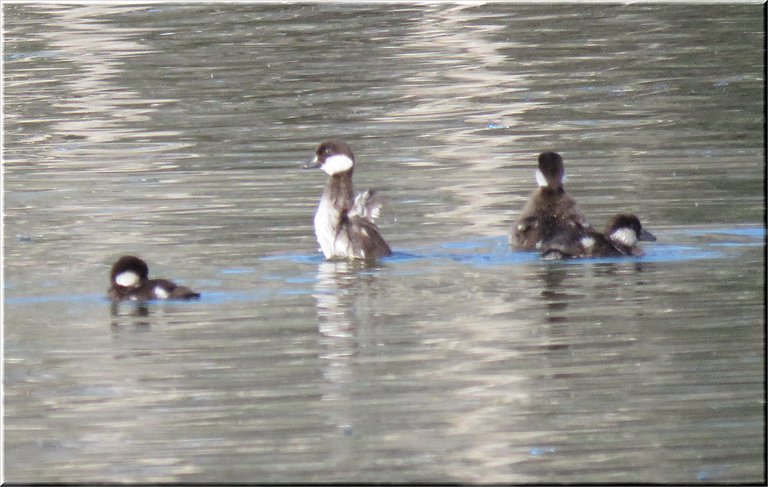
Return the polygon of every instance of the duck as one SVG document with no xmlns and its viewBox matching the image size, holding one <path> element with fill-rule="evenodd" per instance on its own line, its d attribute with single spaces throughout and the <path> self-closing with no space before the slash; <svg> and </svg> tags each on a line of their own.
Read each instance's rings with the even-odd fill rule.
<svg viewBox="0 0 768 487">
<path fill-rule="evenodd" d="M 642 226 L 639 218 L 633 214 L 617 214 L 610 218 L 603 232 L 598 232 L 590 228 L 582 232 L 570 231 L 562 231 L 546 241 L 540 249 L 541 254 L 544 259 L 551 260 L 591 257 L 612 257 L 627 256 L 640 257 L 644 255 L 644 250 L 639 246 L 640 241 L 656 242 L 656 237 Z"/>
<path fill-rule="evenodd" d="M 521 251 L 528 251 L 539 250 L 546 241 L 558 234 L 583 233 L 590 229 L 591 225 L 580 209 L 575 199 L 564 189 L 565 173 L 563 160 L 559 153 L 549 151 L 538 155 L 538 167 L 535 174 L 538 187 L 529 197 L 512 229 L 511 242 L 513 249 Z"/>
<path fill-rule="evenodd" d="M 167 279 L 148 279 L 149 270 L 145 261 L 138 257 L 131 255 L 126 255 L 119 258 L 111 267 L 110 276 L 111 285 L 107 294 L 112 301 L 121 301 L 125 300 L 138 301 L 163 300 L 181 300 L 198 299 L 201 295 L 185 286 L 179 285 Z"/>
<path fill-rule="evenodd" d="M 327 260 L 338 259 L 357 259 L 372 260 L 392 255 L 392 250 L 381 234 L 380 230 L 374 220 L 379 217 L 384 201 L 375 190 L 367 190 L 355 196 L 353 189 L 352 177 L 355 164 L 355 159 L 351 147 L 342 139 L 329 139 L 319 144 L 312 159 L 304 168 L 320 168 L 329 176 L 327 184 L 322 194 L 314 219 L 314 230 L 321 251 Z"/>
</svg>

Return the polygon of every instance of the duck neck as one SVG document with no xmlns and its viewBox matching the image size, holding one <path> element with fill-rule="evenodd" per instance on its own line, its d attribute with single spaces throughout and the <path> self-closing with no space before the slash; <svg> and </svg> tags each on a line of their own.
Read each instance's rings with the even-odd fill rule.
<svg viewBox="0 0 768 487">
<path fill-rule="evenodd" d="M 326 197 L 331 200 L 333 208 L 344 210 L 348 210 L 352 207 L 354 200 L 354 194 L 353 190 L 351 172 L 346 172 L 330 176 L 325 192 Z"/>
</svg>

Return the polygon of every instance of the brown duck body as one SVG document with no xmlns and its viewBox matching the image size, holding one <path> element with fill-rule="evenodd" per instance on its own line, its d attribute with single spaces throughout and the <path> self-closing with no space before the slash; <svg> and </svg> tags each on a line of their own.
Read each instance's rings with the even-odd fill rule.
<svg viewBox="0 0 768 487">
<path fill-rule="evenodd" d="M 193 291 L 188 287 L 179 285 L 167 279 L 148 279 L 148 266 L 143 260 L 137 257 L 128 255 L 120 258 L 113 265 L 110 272 L 110 279 L 111 285 L 107 292 L 108 297 L 114 301 L 130 300 L 137 301 L 146 301 L 158 299 L 196 299 L 200 297 L 199 293 Z"/>
<path fill-rule="evenodd" d="M 565 232 L 583 232 L 590 228 L 590 224 L 579 208 L 574 198 L 566 192 L 563 185 L 564 173 L 564 165 L 559 154 L 552 152 L 546 152 L 539 155 L 539 161 L 536 176 L 539 187 L 530 196 L 514 225 L 512 229 L 511 243 L 514 249 L 524 251 L 539 250 L 543 244 L 556 235 Z"/>
<path fill-rule="evenodd" d="M 539 250 L 542 244 L 562 232 L 582 232 L 590 228 L 589 222 L 579 208 L 574 198 L 561 187 L 556 189 L 546 188 L 539 188 L 532 194 L 512 229 L 512 244 L 514 249 L 524 251 Z"/>
<path fill-rule="evenodd" d="M 546 259 L 562 259 L 571 258 L 632 256 L 639 257 L 645 254 L 643 250 L 638 244 L 639 241 L 655 241 L 656 237 L 643 228 L 637 216 L 630 214 L 618 214 L 611 218 L 602 233 L 589 228 L 583 231 L 563 231 L 554 235 L 543 244 L 540 250 L 542 255 Z"/>
</svg>

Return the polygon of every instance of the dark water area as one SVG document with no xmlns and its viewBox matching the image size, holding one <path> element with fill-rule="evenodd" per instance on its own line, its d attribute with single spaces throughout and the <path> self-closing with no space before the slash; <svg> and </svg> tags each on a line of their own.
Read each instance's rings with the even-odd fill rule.
<svg viewBox="0 0 768 487">
<path fill-rule="evenodd" d="M 341 4 L 189 4 L 135 5 L 4 4 L 4 282 L 4 473 L 6 482 L 157 482 L 760 483 L 765 482 L 765 298 L 764 9 L 763 5 Z M 657 238 L 642 257 L 551 262 L 508 247 L 509 229 L 534 186 L 535 156 L 546 149 L 563 154 L 568 188 L 597 227 L 617 212 L 634 212 Z M 373 265 L 323 261 L 313 233 L 312 220 L 325 180 L 324 174 L 299 169 L 321 140 L 341 135 L 356 150 L 355 188 L 376 188 L 387 200 L 379 224 L 395 254 Z M 127 252 L 147 259 L 151 275 L 171 278 L 203 293 L 201 301 L 123 304 L 113 311 L 105 297 L 110 264 Z"/>
</svg>

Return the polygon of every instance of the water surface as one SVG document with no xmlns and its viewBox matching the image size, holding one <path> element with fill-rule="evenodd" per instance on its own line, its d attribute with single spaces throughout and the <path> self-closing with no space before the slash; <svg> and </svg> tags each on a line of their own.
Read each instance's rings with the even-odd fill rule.
<svg viewBox="0 0 768 487">
<path fill-rule="evenodd" d="M 16 482 L 457 482 L 463 483 L 638 482 L 765 482 L 763 22 L 761 5 L 538 5 L 168 4 L 100 6 L 5 4 L 4 301 L 5 481 Z M 536 154 L 545 150 L 561 151 L 566 163 L 569 189 L 598 227 L 616 212 L 633 211 L 658 238 L 643 258 L 542 262 L 535 254 L 510 251 L 507 232 L 533 187 Z M 396 254 L 374 265 L 322 261 L 314 239 L 311 219 L 325 180 L 323 173 L 299 170 L 321 140 L 331 135 L 347 138 L 357 155 L 356 185 L 379 189 L 388 200 L 379 225 Z M 155 276 L 172 278 L 202 292 L 200 302 L 121 305 L 114 314 L 105 298 L 109 265 L 125 252 L 143 256 Z"/>
</svg>

